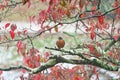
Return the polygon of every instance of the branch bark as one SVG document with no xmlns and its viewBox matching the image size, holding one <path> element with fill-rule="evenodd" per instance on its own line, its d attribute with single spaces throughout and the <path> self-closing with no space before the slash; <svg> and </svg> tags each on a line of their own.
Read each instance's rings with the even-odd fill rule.
<svg viewBox="0 0 120 80">
<path fill-rule="evenodd" d="M 0 68 L 0 70 L 5 71 L 7 71 L 19 69 L 24 69 L 28 71 L 32 74 L 35 74 L 45 70 L 46 69 L 47 69 L 54 66 L 59 63 L 65 63 L 76 64 L 80 64 L 78 65 L 82 64 L 87 65 L 91 65 L 99 67 L 110 71 L 118 71 L 120 67 L 116 66 L 113 66 L 108 64 L 102 63 L 104 62 L 95 58 L 91 59 L 93 58 L 89 59 L 85 60 L 87 59 L 74 60 L 70 59 L 65 59 L 64 57 L 55 55 L 51 57 L 50 58 L 45 64 L 44 64 L 37 68 L 31 69 L 33 68 L 29 68 L 27 67 L 22 65 L 15 67 L 4 68 Z"/>
</svg>

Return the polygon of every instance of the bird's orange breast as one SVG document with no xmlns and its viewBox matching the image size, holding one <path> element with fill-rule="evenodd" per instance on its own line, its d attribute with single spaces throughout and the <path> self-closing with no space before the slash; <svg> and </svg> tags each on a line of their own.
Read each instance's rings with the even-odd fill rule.
<svg viewBox="0 0 120 80">
<path fill-rule="evenodd" d="M 65 43 L 65 41 L 63 40 L 58 40 L 56 43 L 56 44 L 59 49 L 64 47 Z"/>
</svg>

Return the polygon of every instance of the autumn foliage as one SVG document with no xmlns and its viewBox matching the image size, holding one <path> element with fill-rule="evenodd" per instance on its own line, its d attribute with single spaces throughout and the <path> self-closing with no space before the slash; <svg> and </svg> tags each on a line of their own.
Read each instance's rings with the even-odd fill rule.
<svg viewBox="0 0 120 80">
<path fill-rule="evenodd" d="M 10 44 L 13 43 L 16 50 L 15 52 L 22 57 L 22 68 L 20 64 L 20 66 L 11 68 L 0 68 L 0 76 L 2 75 L 4 71 L 9 71 L 13 69 L 18 69 L 24 73 L 20 76 L 20 80 L 91 80 L 95 74 L 95 76 L 94 80 L 99 80 L 99 76 L 100 72 L 99 72 L 101 68 L 105 69 L 109 71 L 114 71 L 119 72 L 120 68 L 120 33 L 120 27 L 119 23 L 120 17 L 120 0 L 65 0 L 34 0 L 36 1 L 28 0 L 17 0 L 19 1 L 11 0 L 2 0 L 2 2 L 0 2 L 0 7 L 1 15 L 6 17 L 0 17 L 1 22 L 4 18 L 6 19 L 10 12 L 18 7 L 22 6 L 26 6 L 28 10 L 31 10 L 35 4 L 39 3 L 39 5 L 44 4 L 46 4 L 47 9 L 40 9 L 39 13 L 36 10 L 35 14 L 28 16 L 25 15 L 30 25 L 30 27 L 19 30 L 17 23 L 13 23 L 9 21 L 4 24 L 0 29 L 0 31 L 7 31 L 7 33 L 5 34 L 0 35 L 0 44 L 6 45 L 7 49 L 10 48 Z M 42 40 L 41 35 L 46 34 L 48 36 L 53 34 L 53 32 L 56 34 L 62 33 L 61 37 L 62 36 L 65 35 L 67 36 L 65 40 L 65 46 L 60 47 L 56 47 L 56 42 L 54 42 L 55 44 L 51 46 L 47 45 L 46 46 L 44 42 L 44 47 L 36 48 L 34 45 L 34 39 L 39 37 L 40 42 Z M 75 31 L 73 31 L 74 33 L 67 32 L 63 31 L 60 30 L 66 26 L 64 25 L 69 25 L 71 24 L 68 29 L 70 29 L 74 27 Z M 31 27 L 31 24 L 35 24 L 39 26 L 39 29 L 34 32 Z M 64 67 L 64 63 L 68 63 L 69 67 L 68 68 Z M 65 57 L 67 55 L 72 56 L 72 59 L 70 56 L 71 60 Z M 42 48 L 42 49 L 46 49 L 48 50 L 43 52 L 39 50 Z M 25 73 L 29 73 L 27 77 L 23 77 Z M 40 6 L 35 6 L 34 10 L 38 8 Z M 29 34 L 29 29 L 33 32 Z M 56 51 L 60 53 L 56 55 Z M 1 76 L 0 80 L 4 80 Z M 22 11 L 19 11 L 15 13 L 18 13 Z M 87 36 L 87 38 L 84 37 Z M 71 40 L 70 42 L 68 41 Z"/>
</svg>

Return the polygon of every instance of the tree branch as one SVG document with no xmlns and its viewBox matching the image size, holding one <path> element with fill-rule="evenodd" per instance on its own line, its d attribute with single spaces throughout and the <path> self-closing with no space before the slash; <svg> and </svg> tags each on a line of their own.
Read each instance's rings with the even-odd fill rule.
<svg viewBox="0 0 120 80">
<path fill-rule="evenodd" d="M 68 59 L 65 59 L 65 60 L 63 59 L 62 60 L 64 60 L 66 63 L 69 63 L 69 61 L 70 61 L 71 64 L 92 64 L 93 66 L 97 66 L 107 70 L 110 70 L 110 71 L 117 71 L 119 68 L 117 66 L 113 66 L 109 64 L 105 64 L 103 61 L 96 58 L 93 58 L 93 59 L 89 59 L 82 55 L 81 53 L 75 53 L 70 51 L 60 50 L 60 49 L 56 49 L 56 48 L 48 48 L 48 47 L 45 47 L 46 49 L 57 50 L 57 51 L 60 51 L 65 53 L 68 53 L 72 55 L 77 55 L 80 56 L 82 59 L 79 60 L 68 60 Z M 59 60 L 61 60 L 60 58 Z M 67 62 L 66 61 L 67 61 Z M 80 61 L 80 62 L 79 62 Z"/>
<path fill-rule="evenodd" d="M 104 51 L 106 52 L 108 50 L 118 41 L 120 41 L 120 36 L 116 42 L 114 39 L 113 39 L 105 49 Z"/>
<path fill-rule="evenodd" d="M 0 70 L 5 71 L 7 71 L 19 69 L 24 69 L 28 71 L 30 71 L 31 74 L 35 74 L 40 72 L 44 70 L 54 66 L 59 63 L 63 63 L 78 64 L 82 64 L 86 65 L 84 64 L 89 65 L 98 66 L 98 67 L 111 71 L 118 71 L 120 67 L 116 66 L 113 66 L 108 64 L 102 63 L 104 62 L 95 58 L 88 59 L 86 60 L 82 59 L 78 60 L 66 59 L 61 56 L 53 55 L 55 56 L 50 57 L 50 59 L 44 64 L 37 68 L 32 69 L 25 66 L 21 66 L 23 65 L 16 67 L 4 68 L 0 68 Z"/>
<path fill-rule="evenodd" d="M 71 19 L 67 19 L 69 18 L 66 19 L 62 22 L 63 21 L 59 22 L 58 20 L 58 23 L 66 24 L 70 24 L 74 23 L 78 21 L 84 20 L 92 18 L 95 18 L 100 16 L 104 16 L 109 13 L 115 10 L 120 8 L 120 6 L 117 7 L 112 9 L 111 9 L 105 12 L 100 15 L 94 15 L 86 17 L 81 18 L 78 16 L 82 15 L 80 14 L 77 16 Z M 68 22 L 68 20 L 69 20 L 69 21 Z M 65 21 L 65 22 L 64 23 L 64 21 Z"/>
<path fill-rule="evenodd" d="M 6 68 L 0 68 L 0 70 L 5 71 L 7 71 L 19 69 L 24 69 L 28 71 L 31 71 L 32 69 L 26 66 L 22 65 L 18 66 L 17 66 Z"/>
<path fill-rule="evenodd" d="M 32 36 L 28 34 L 28 35 L 23 38 L 11 40 L 4 41 L 0 42 L 0 44 L 9 43 L 15 41 L 23 41 L 27 39 L 31 38 L 32 39 L 36 38 L 36 37 L 41 35 L 43 33 L 52 29 L 56 26 L 60 25 L 60 23 L 59 23 L 54 26 L 46 30 L 42 30 L 36 33 L 35 32 L 33 36 Z M 28 37 L 29 35 L 29 38 Z"/>
</svg>

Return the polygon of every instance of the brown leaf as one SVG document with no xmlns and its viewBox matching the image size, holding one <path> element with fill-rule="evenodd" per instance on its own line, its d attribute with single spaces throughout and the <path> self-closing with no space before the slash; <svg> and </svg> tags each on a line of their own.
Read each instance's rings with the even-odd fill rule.
<svg viewBox="0 0 120 80">
<path fill-rule="evenodd" d="M 29 0 L 22 0 L 23 5 L 25 5 L 28 1 Z"/>
<path fill-rule="evenodd" d="M 70 17 L 71 16 L 70 11 L 68 8 L 66 12 L 67 17 Z"/>
<path fill-rule="evenodd" d="M 55 26 L 54 28 L 55 32 L 58 32 L 58 26 Z"/>
<path fill-rule="evenodd" d="M 86 16 L 85 12 L 84 14 L 83 12 L 82 15 L 81 13 L 79 17 L 82 18 Z"/>
<path fill-rule="evenodd" d="M 81 10 L 85 4 L 86 0 L 80 0 L 79 2 L 79 6 Z"/>
<path fill-rule="evenodd" d="M 62 0 L 60 3 L 61 6 L 65 7 L 67 4 L 65 0 Z"/>
</svg>

